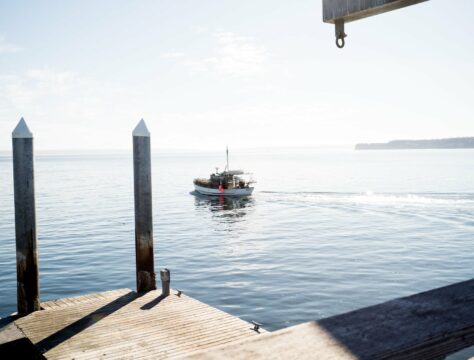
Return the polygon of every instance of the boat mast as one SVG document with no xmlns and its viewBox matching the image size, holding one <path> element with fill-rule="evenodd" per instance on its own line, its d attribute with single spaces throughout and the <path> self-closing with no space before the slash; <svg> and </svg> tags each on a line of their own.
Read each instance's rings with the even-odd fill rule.
<svg viewBox="0 0 474 360">
<path fill-rule="evenodd" d="M 229 171 L 229 161 L 228 150 L 228 146 L 226 146 L 226 157 L 227 161 L 226 170 Z"/>
</svg>

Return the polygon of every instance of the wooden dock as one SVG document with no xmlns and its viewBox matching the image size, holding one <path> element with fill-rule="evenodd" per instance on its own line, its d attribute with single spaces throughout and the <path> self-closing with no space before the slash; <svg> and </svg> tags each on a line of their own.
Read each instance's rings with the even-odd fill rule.
<svg viewBox="0 0 474 360">
<path fill-rule="evenodd" d="M 161 297 L 161 291 L 155 290 L 142 294 L 125 289 L 111 291 L 42 303 L 42 309 L 14 320 L 0 331 L 0 359 L 20 358 L 55 359 L 167 359 L 171 358 L 206 359 L 360 359 L 439 359 L 474 344 L 474 279 L 327 318 L 302 324 L 272 332 L 261 329 L 257 332 L 253 330 L 253 325 L 187 296 L 173 291 L 166 297 Z"/>
<path fill-rule="evenodd" d="M 474 345 L 474 279 L 467 281 L 420 293 L 323 319 L 309 322 L 218 347 L 210 351 L 202 351 L 185 357 L 197 360 L 237 359 L 241 360 L 250 359 L 258 360 L 265 359 L 287 359 L 364 360 L 385 359 L 440 360 L 451 354 Z"/>
<path fill-rule="evenodd" d="M 128 289 L 110 291 L 42 303 L 43 310 L 31 313 L 14 321 L 10 326 L 10 332 L 15 331 L 12 326 L 16 327 L 31 343 L 40 355 L 48 359 L 158 359 L 179 357 L 200 350 L 204 350 L 228 343 L 252 338 L 260 335 L 252 329 L 252 325 L 246 322 L 183 294 L 177 296 L 175 290 L 168 297 L 162 298 L 159 290 L 151 291 L 141 295 Z"/>
</svg>

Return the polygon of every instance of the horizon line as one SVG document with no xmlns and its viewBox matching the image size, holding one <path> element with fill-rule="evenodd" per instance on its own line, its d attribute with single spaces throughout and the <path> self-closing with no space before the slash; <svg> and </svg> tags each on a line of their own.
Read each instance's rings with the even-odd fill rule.
<svg viewBox="0 0 474 360">
<path fill-rule="evenodd" d="M 303 148 L 323 148 L 346 147 L 356 146 L 353 144 L 326 144 L 324 145 L 285 145 L 277 146 L 279 145 L 266 146 L 232 147 L 229 149 L 242 150 L 267 149 L 280 149 Z M 131 146 L 127 148 L 92 148 L 88 149 L 82 148 L 49 149 L 35 149 L 35 152 L 128 152 L 133 150 Z M 151 151 L 193 151 L 208 152 L 221 151 L 220 148 L 194 148 L 178 147 L 174 148 L 168 147 L 151 147 Z M 0 149 L 0 153 L 12 152 L 11 149 Z M 225 152 L 225 145 L 223 148 Z"/>
</svg>

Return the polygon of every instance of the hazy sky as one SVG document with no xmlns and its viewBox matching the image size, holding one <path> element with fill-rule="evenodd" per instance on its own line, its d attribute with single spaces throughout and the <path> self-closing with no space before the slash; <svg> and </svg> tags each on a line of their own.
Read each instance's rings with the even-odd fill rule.
<svg viewBox="0 0 474 360">
<path fill-rule="evenodd" d="M 335 47 L 333 26 L 322 23 L 322 0 L 278 1 L 274 0 L 76 1 L 0 1 L 0 150 L 10 150 L 11 132 L 22 115 L 34 134 L 36 149 L 125 149 L 131 147 L 131 132 L 140 118 L 144 118 L 152 134 L 152 147 L 159 148 L 221 149 L 226 145 L 241 147 L 347 144 L 369 141 L 384 141 L 396 138 L 430 138 L 474 135 L 474 42 L 472 32 L 473 0 L 433 0 L 411 7 L 345 25 L 348 36 L 345 49 L 340 50 Z"/>
</svg>

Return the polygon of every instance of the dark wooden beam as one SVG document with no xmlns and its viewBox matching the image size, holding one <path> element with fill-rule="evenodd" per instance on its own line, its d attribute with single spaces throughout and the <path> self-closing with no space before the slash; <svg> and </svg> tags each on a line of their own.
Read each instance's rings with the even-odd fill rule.
<svg viewBox="0 0 474 360">
<path fill-rule="evenodd" d="M 344 22 L 348 22 L 364 18 L 416 4 L 429 0 L 323 0 L 323 21 L 327 23 L 334 23 L 338 20 L 344 20 Z"/>
<path fill-rule="evenodd" d="M 223 346 L 206 353 L 200 353 L 188 359 L 210 360 L 226 358 L 240 360 L 251 358 L 255 360 L 274 358 L 276 353 L 282 359 L 389 360 L 439 360 L 455 352 L 474 345 L 474 279 L 467 281 L 405 297 L 331 317 L 298 325 Z"/>
<path fill-rule="evenodd" d="M 329 333 L 335 339 L 359 359 L 439 359 L 470 346 L 474 345 L 474 279 L 466 281 L 394 300 L 317 321 L 318 325 Z"/>
</svg>

